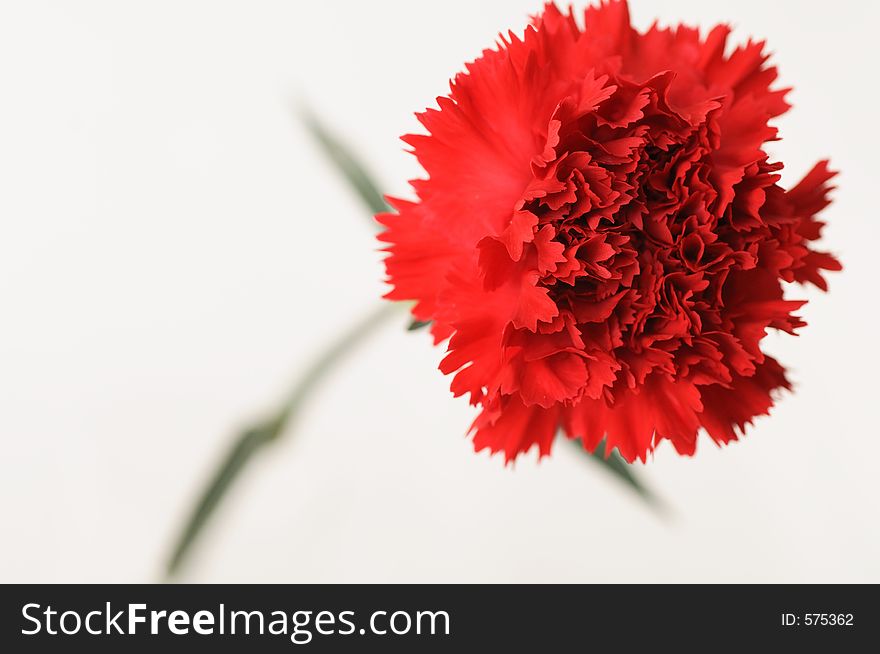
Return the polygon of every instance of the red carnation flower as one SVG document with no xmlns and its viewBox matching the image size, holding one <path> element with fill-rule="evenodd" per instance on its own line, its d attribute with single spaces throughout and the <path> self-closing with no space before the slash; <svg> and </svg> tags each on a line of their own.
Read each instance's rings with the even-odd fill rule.
<svg viewBox="0 0 880 654">
<path fill-rule="evenodd" d="M 431 323 L 435 341 L 449 340 L 441 371 L 454 375 L 452 390 L 482 407 L 473 427 L 475 448 L 503 451 L 508 461 L 535 445 L 546 455 L 559 428 L 593 452 L 603 438 L 627 460 L 642 459 L 665 438 L 682 454 L 693 454 L 701 427 L 719 445 L 736 439 L 755 416 L 768 413 L 776 390 L 790 388 L 783 367 L 760 349 L 768 328 L 791 332 L 805 324 L 793 314 L 805 302 L 784 299 L 782 282 L 810 283 L 826 289 L 821 271 L 841 269 L 832 255 L 812 249 L 822 226 L 814 217 L 828 202 L 830 171 L 822 161 L 792 190 L 779 186 L 781 163 L 770 161 L 762 146 L 777 136 L 768 121 L 786 111 L 785 89 L 773 89 L 777 69 L 767 66 L 762 44 L 750 42 L 725 55 L 729 27 L 717 26 L 703 39 L 693 27 L 653 28 L 642 34 L 631 27 L 626 2 L 612 1 L 585 10 L 584 26 L 549 3 L 520 39 L 511 33 L 453 79 L 450 95 L 418 117 L 430 134 L 405 137 L 430 178 L 412 182 L 418 201 L 390 200 L 399 214 L 382 214 L 391 300 L 415 300 L 414 317 Z"/>
</svg>

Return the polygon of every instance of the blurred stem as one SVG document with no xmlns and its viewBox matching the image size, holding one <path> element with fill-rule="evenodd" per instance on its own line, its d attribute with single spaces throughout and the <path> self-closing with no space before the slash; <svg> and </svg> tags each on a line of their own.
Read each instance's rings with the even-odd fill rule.
<svg viewBox="0 0 880 654">
<path fill-rule="evenodd" d="M 398 303 L 384 303 L 345 332 L 316 360 L 303 373 L 287 399 L 269 418 L 246 429 L 235 439 L 222 462 L 199 497 L 182 529 L 166 568 L 166 572 L 169 577 L 177 573 L 194 543 L 220 502 L 244 468 L 263 447 L 278 440 L 290 427 L 305 401 L 333 368 L 338 363 L 365 341 L 376 329 L 408 306 Z"/>
<path fill-rule="evenodd" d="M 373 215 L 390 211 L 390 207 L 384 199 L 372 177 L 350 149 L 338 140 L 325 128 L 311 111 L 304 107 L 300 107 L 300 116 L 307 129 L 321 147 L 322 151 L 348 183 L 368 209 Z M 373 221 L 373 227 L 378 228 L 377 224 Z"/>
<path fill-rule="evenodd" d="M 668 515 L 668 510 L 665 504 L 635 476 L 631 464 L 627 463 L 615 449 L 606 455 L 606 444 L 604 439 L 589 457 L 594 462 L 628 486 L 634 492 L 649 505 L 659 513 Z M 579 439 L 574 439 L 569 441 L 578 449 L 581 454 L 587 453 Z"/>
</svg>

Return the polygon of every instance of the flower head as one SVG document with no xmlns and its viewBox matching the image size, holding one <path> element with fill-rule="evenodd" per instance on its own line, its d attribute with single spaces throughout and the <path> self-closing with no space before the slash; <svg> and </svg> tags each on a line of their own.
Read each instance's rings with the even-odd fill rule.
<svg viewBox="0 0 880 654">
<path fill-rule="evenodd" d="M 559 429 L 591 451 L 604 439 L 627 460 L 642 459 L 666 438 L 683 454 L 693 454 L 701 428 L 718 444 L 735 440 L 755 416 L 769 412 L 775 390 L 789 388 L 783 367 L 760 348 L 768 328 L 793 332 L 804 323 L 792 313 L 805 303 L 783 298 L 783 282 L 811 283 L 826 289 L 821 271 L 841 269 L 834 257 L 811 248 L 823 225 L 814 217 L 827 203 L 831 173 L 822 161 L 789 191 L 779 186 L 781 163 L 770 161 L 762 146 L 777 137 L 768 121 L 789 109 L 761 43 L 750 42 L 726 54 L 727 26 L 717 26 L 704 39 L 694 28 L 650 29 L 643 35 L 631 27 L 626 2 L 612 0 L 587 9 L 582 22 L 549 3 L 521 38 L 511 33 L 455 77 L 449 95 L 418 117 L 428 134 L 405 136 L 429 178 L 412 182 L 417 201 L 390 200 L 398 213 L 381 215 L 391 299 L 415 300 L 414 317 L 431 323 L 436 342 L 449 341 L 441 371 L 453 375 L 452 390 L 482 408 L 473 426 L 475 448 L 504 452 L 508 461 L 535 445 L 546 455 Z"/>
</svg>

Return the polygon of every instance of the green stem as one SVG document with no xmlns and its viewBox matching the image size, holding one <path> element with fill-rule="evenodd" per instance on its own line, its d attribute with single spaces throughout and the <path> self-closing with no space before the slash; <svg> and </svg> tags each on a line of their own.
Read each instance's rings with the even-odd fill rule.
<svg viewBox="0 0 880 654">
<path fill-rule="evenodd" d="M 345 179 L 372 215 L 387 212 L 391 209 L 379 191 L 376 183 L 363 165 L 350 149 L 329 132 L 314 115 L 306 107 L 300 107 L 300 116 L 305 125 L 336 169 Z M 378 228 L 378 224 L 371 220 L 374 229 Z"/>
<path fill-rule="evenodd" d="M 408 305 L 398 303 L 385 303 L 340 336 L 329 349 L 306 369 L 286 400 L 270 418 L 248 428 L 235 439 L 223 461 L 201 494 L 182 530 L 166 566 L 166 572 L 169 577 L 177 573 L 195 541 L 224 496 L 247 464 L 265 446 L 278 440 L 287 430 L 296 417 L 304 402 L 333 367 L 360 345 L 380 326 Z"/>
</svg>

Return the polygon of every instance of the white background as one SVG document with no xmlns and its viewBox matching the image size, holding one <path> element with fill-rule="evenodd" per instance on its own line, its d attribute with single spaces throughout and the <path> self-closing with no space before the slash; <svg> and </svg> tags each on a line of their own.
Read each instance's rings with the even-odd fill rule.
<svg viewBox="0 0 880 654">
<path fill-rule="evenodd" d="M 180 521 L 236 429 L 270 408 L 332 336 L 376 304 L 382 291 L 380 258 L 363 210 L 300 128 L 291 109 L 302 96 L 369 161 L 388 190 L 402 195 L 418 169 L 397 138 L 418 127 L 412 115 L 446 90 L 447 79 L 505 29 L 521 30 L 538 1 L 331 2 L 3 2 L 0 20 L 0 581 L 156 581 Z M 831 279 L 831 294 L 810 293 L 801 337 L 770 336 L 766 345 L 787 364 L 798 387 L 741 442 L 721 451 L 704 439 L 695 458 L 678 458 L 667 444 L 639 472 L 675 511 L 661 520 L 593 464 L 565 446 L 538 465 L 533 455 L 506 469 L 501 459 L 474 454 L 464 434 L 474 414 L 465 401 L 452 399 L 426 333 L 404 334 L 403 318 L 388 326 L 323 386 L 286 440 L 253 465 L 208 529 L 183 579 L 194 581 L 880 581 L 878 498 L 877 207 L 878 97 L 875 66 L 877 2 L 632 1 L 635 22 L 735 23 L 737 37 L 766 36 L 796 108 L 777 122 L 785 139 L 770 149 L 787 164 L 784 183 L 791 184 L 827 154 L 841 174 L 834 204 L 827 212 L 826 245 L 841 256 L 847 270 Z"/>
</svg>

